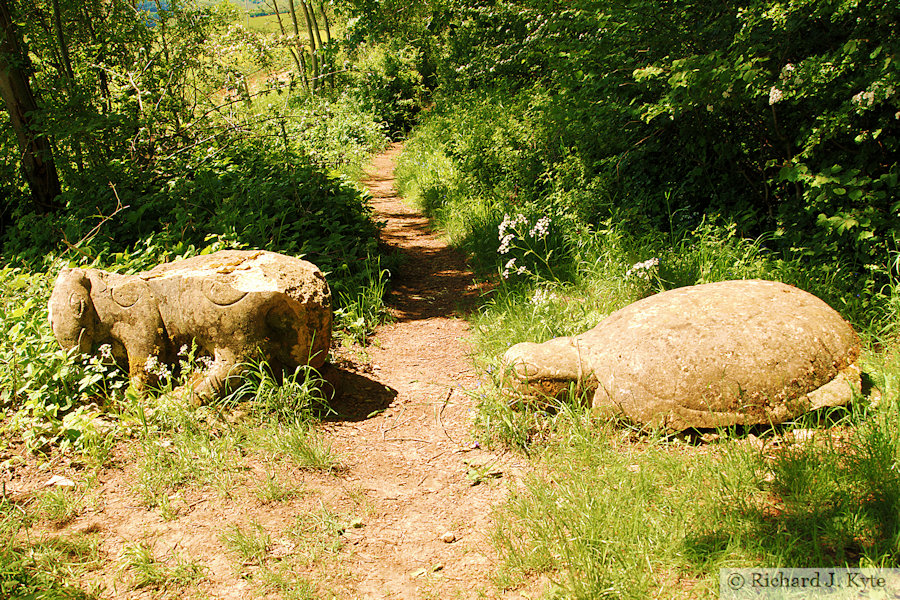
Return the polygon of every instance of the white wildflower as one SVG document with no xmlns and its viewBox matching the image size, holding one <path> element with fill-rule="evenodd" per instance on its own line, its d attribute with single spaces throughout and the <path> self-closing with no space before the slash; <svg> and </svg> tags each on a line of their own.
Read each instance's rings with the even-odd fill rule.
<svg viewBox="0 0 900 600">
<path fill-rule="evenodd" d="M 507 230 L 511 229 L 520 224 L 527 224 L 527 221 L 524 215 L 518 214 L 514 217 L 510 217 L 510 214 L 505 214 L 504 219 L 498 227 L 498 239 L 503 240 L 507 234 Z"/>
<path fill-rule="evenodd" d="M 157 356 L 153 355 L 148 357 L 144 366 L 144 370 L 148 373 L 157 377 L 163 380 L 166 380 L 170 378 L 172 374 L 168 366 L 160 362 Z"/>
<path fill-rule="evenodd" d="M 102 344 L 98 349 L 100 353 L 102 359 L 112 359 L 112 349 L 110 344 Z"/>
<path fill-rule="evenodd" d="M 796 68 L 794 64 L 788 63 L 783 68 L 780 75 L 781 79 L 786 80 L 791 78 L 795 74 Z"/>
<path fill-rule="evenodd" d="M 777 103 L 783 99 L 783 92 L 774 86 L 773 86 L 769 93 L 769 104 L 773 105 Z"/>
<path fill-rule="evenodd" d="M 535 237 L 541 239 L 547 236 L 548 232 L 549 232 L 550 218 L 546 216 L 539 218 L 530 232 L 531 237 Z"/>
<path fill-rule="evenodd" d="M 625 275 L 626 279 L 633 277 L 635 277 L 646 280 L 650 280 L 650 272 L 653 268 L 658 267 L 659 259 L 655 257 L 642 262 L 636 263 L 628 269 Z"/>
<path fill-rule="evenodd" d="M 506 254 L 510 249 L 512 241 L 516 238 L 514 234 L 508 234 L 501 238 L 501 243 L 497 250 L 498 254 Z"/>
<path fill-rule="evenodd" d="M 501 274 L 501 276 L 505 279 L 509 278 L 510 270 L 515 266 L 516 258 L 511 258 L 506 264 Z"/>
<path fill-rule="evenodd" d="M 540 308 L 549 305 L 554 300 L 558 299 L 558 295 L 546 288 L 538 288 L 533 293 L 530 301 L 532 305 Z"/>
</svg>

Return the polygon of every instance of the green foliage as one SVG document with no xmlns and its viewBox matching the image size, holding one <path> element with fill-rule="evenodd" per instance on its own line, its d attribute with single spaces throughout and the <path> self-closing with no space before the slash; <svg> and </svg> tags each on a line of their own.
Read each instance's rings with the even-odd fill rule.
<svg viewBox="0 0 900 600">
<path fill-rule="evenodd" d="M 346 181 L 322 173 L 301 156 L 245 142 L 218 148 L 209 147 L 172 166 L 164 187 L 153 185 L 146 174 L 123 168 L 112 187 L 107 180 L 110 172 L 87 177 L 78 188 L 66 193 L 69 210 L 64 215 L 43 217 L 43 228 L 37 229 L 33 223 L 20 223 L 8 235 L 5 250 L 22 259 L 35 258 L 54 248 L 48 245 L 60 230 L 64 239 L 75 243 L 93 233 L 93 237 L 79 246 L 77 253 L 98 266 L 126 263 L 129 269 L 141 268 L 162 260 L 217 249 L 210 241 L 232 247 L 251 247 L 304 256 L 325 271 L 333 274 L 338 291 L 362 267 L 367 256 L 375 251 L 374 227 L 359 192 Z M 137 264 L 131 256 L 142 254 Z M 95 215 L 108 215 L 108 220 Z"/>
<path fill-rule="evenodd" d="M 0 571 L 0 594 L 5 598 L 33 598 L 37 600 L 92 600 L 100 596 L 65 584 L 72 574 L 93 570 L 100 566 L 100 540 L 98 536 L 59 537 L 43 540 L 19 535 L 27 530 L 35 515 L 5 497 L 0 500 Z"/>
<path fill-rule="evenodd" d="M 384 122 L 392 138 L 398 139 L 406 134 L 416 122 L 417 114 L 422 108 L 425 101 L 426 92 L 419 67 L 420 55 L 416 48 L 398 43 L 389 43 L 382 45 L 367 46 L 359 50 L 349 82 L 350 95 L 359 106 L 377 116 L 380 121 Z"/>
<path fill-rule="evenodd" d="M 745 212 L 754 228 L 775 232 L 779 249 L 790 248 L 812 261 L 837 261 L 860 273 L 859 282 L 875 293 L 888 275 L 887 252 L 892 249 L 897 232 L 896 145 L 898 101 L 894 91 L 898 82 L 897 47 L 887 40 L 895 37 L 897 10 L 896 3 L 801 2 L 784 5 L 761 3 L 739 12 L 728 35 L 707 51 L 659 61 L 634 73 L 636 81 L 645 89 L 641 117 L 646 123 L 662 127 L 661 144 L 706 150 L 704 170 L 723 172 L 732 165 L 732 186 L 737 187 L 740 176 L 751 186 L 744 194 L 718 200 L 722 209 Z M 723 138 L 743 141 L 743 145 L 721 143 Z M 691 184 L 690 179 L 679 191 L 683 195 Z"/>
<path fill-rule="evenodd" d="M 372 152 L 384 148 L 388 140 L 385 125 L 378 114 L 365 109 L 351 95 L 341 94 L 332 99 L 319 96 L 285 96 L 283 103 L 275 102 L 281 100 L 280 96 L 269 96 L 262 99 L 255 108 L 259 115 L 259 120 L 266 125 L 267 134 L 288 147 L 295 148 L 320 167 L 329 171 L 335 170 L 355 179 L 362 177 L 362 167 Z"/>
<path fill-rule="evenodd" d="M 503 214 L 554 214 L 572 218 L 565 247 L 552 249 L 564 264 L 585 227 L 599 228 L 607 221 L 624 224 L 632 234 L 675 237 L 710 222 L 734 223 L 736 236 L 760 240 L 759 249 L 786 263 L 804 262 L 821 270 L 800 278 L 813 285 L 818 278 L 833 287 L 828 299 L 859 324 L 893 318 L 885 314 L 898 226 L 897 195 L 897 4 L 892 2 L 751 2 L 739 6 L 710 2 L 671 4 L 652 2 L 599 3 L 589 0 L 558 6 L 527 0 L 506 0 L 492 3 L 438 3 L 408 14 L 410 21 L 396 31 L 414 31 L 427 39 L 418 43 L 433 67 L 436 104 L 410 145 L 412 155 L 400 173 L 405 185 L 476 255 L 476 264 L 490 255 L 484 241 Z M 504 262 L 493 260 L 488 270 L 502 270 Z"/>
<path fill-rule="evenodd" d="M 110 424 L 103 417 L 99 406 L 106 398 L 100 391 L 110 393 L 123 389 L 123 381 L 110 366 L 96 360 L 82 360 L 61 350 L 50 329 L 47 317 L 47 307 L 52 281 L 43 273 L 32 273 L 24 269 L 6 267 L 0 273 L 0 316 L 9 333 L 0 342 L 0 357 L 6 366 L 0 373 L 0 405 L 4 415 L 2 428 L 9 433 L 18 432 L 31 448 L 41 448 L 52 441 L 57 441 L 61 447 L 83 448 L 87 443 L 104 435 Z"/>
</svg>

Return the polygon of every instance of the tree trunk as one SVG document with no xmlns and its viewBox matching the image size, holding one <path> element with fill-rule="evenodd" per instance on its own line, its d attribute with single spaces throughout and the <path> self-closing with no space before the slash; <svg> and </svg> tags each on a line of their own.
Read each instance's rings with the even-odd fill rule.
<svg viewBox="0 0 900 600">
<path fill-rule="evenodd" d="M 321 1 L 319 8 L 323 18 L 326 36 L 326 44 L 330 46 L 332 40 L 329 21 L 325 7 L 325 3 Z M 335 75 L 334 71 L 335 69 L 334 65 L 329 65 L 328 70 L 328 79 L 331 90 L 334 90 L 335 86 Z"/>
<path fill-rule="evenodd" d="M 53 0 L 52 3 L 54 28 L 59 46 L 65 72 L 66 76 L 69 81 L 70 86 L 74 85 L 75 76 L 72 66 L 67 42 L 63 30 L 60 9 L 58 0 Z"/>
<path fill-rule="evenodd" d="M 317 47 L 316 40 L 313 28 L 313 22 L 309 8 L 304 0 L 300 0 L 300 4 L 304 11 L 310 43 L 313 73 L 312 78 L 312 86 L 314 91 L 317 87 L 318 89 L 319 67 L 317 53 Z M 293 4 L 293 0 L 291 0 L 291 4 Z"/>
<path fill-rule="evenodd" d="M 298 51 L 301 53 L 300 58 L 304 65 L 304 72 L 306 68 L 305 61 L 303 57 L 303 50 L 300 41 L 299 27 L 294 0 L 289 0 L 289 6 L 294 27 L 294 30 L 297 41 Z M 307 15 L 306 20 L 310 37 L 310 42 L 312 49 L 313 68 L 312 79 L 310 82 L 310 90 L 314 92 L 317 83 L 318 73 L 318 65 L 315 53 L 315 43 L 312 37 L 311 27 L 309 27 L 309 20 Z M 301 5 L 305 8 L 305 4 Z"/>
<path fill-rule="evenodd" d="M 309 91 L 309 84 L 305 67 L 302 67 L 296 51 L 292 48 L 288 48 L 289 51 L 295 63 L 299 75 L 307 91 Z M 282 36 L 288 37 L 286 33 L 277 4 L 277 0 L 272 0 L 272 7 L 276 16 Z"/>
<path fill-rule="evenodd" d="M 315 35 L 317 49 L 321 49 L 323 46 L 318 24 L 315 14 L 313 4 L 308 4 L 303 0 L 301 2 L 304 6 L 304 10 L 306 10 L 309 16 L 311 29 Z"/>
<path fill-rule="evenodd" d="M 321 2 L 319 5 L 320 10 L 323 17 L 325 29 L 326 37 L 326 43 L 330 44 L 331 40 L 330 25 L 328 17 L 326 11 L 324 2 Z"/>
<path fill-rule="evenodd" d="M 0 0 L 0 93 L 5 103 L 21 154 L 23 174 L 29 186 L 35 210 L 41 213 L 53 212 L 61 208 L 58 198 L 61 192 L 59 177 L 53 158 L 50 140 L 34 128 L 34 115 L 40 110 L 30 85 L 30 62 L 13 22 L 8 0 Z"/>
</svg>

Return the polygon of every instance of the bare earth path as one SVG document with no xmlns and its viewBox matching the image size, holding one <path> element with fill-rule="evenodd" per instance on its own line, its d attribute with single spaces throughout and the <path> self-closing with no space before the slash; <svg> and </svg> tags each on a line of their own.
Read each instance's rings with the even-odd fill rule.
<svg viewBox="0 0 900 600">
<path fill-rule="evenodd" d="M 381 241 L 400 250 L 406 258 L 400 272 L 394 274 L 393 292 L 388 301 L 396 322 L 379 330 L 369 352 L 373 377 L 395 395 L 387 409 L 377 417 L 335 424 L 330 430 L 343 456 L 349 457 L 349 471 L 343 478 L 361 488 L 372 506 L 372 516 L 352 537 L 345 564 L 353 575 L 353 598 L 464 598 L 493 597 L 496 593 L 492 581 L 498 559 L 489 541 L 491 507 L 504 497 L 505 485 L 495 478 L 473 486 L 470 466 L 510 477 L 518 470 L 513 456 L 502 456 L 481 450 L 471 441 L 470 426 L 475 402 L 467 392 L 475 390 L 478 382 L 468 351 L 468 323 L 454 315 L 478 295 L 461 256 L 430 230 L 427 219 L 403 203 L 393 188 L 394 159 L 401 149 L 396 145 L 373 161 L 366 182 L 377 217 L 387 222 Z"/>
</svg>

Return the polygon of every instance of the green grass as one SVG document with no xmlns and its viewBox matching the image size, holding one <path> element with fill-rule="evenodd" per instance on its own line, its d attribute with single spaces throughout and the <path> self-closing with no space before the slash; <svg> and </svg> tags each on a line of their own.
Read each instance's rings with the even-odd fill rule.
<svg viewBox="0 0 900 600">
<path fill-rule="evenodd" d="M 340 459 L 331 451 L 331 445 L 316 429 L 317 417 L 327 411 L 320 379 L 312 368 L 301 367 L 279 380 L 263 361 L 248 365 L 242 376 L 242 385 L 220 403 L 194 408 L 168 393 L 157 397 L 130 397 L 120 405 L 120 419 L 126 428 L 135 432 L 140 450 L 135 489 L 145 506 L 158 509 L 165 519 L 177 518 L 179 508 L 171 502 L 185 487 L 210 488 L 223 498 L 229 498 L 242 479 L 245 455 L 262 453 L 276 460 L 289 460 L 295 466 L 305 469 L 332 471 L 340 469 Z M 258 493 L 269 501 L 285 498 L 290 494 L 271 485 Z"/>
<path fill-rule="evenodd" d="M 279 480 L 273 472 L 262 482 L 253 489 L 253 493 L 259 501 L 265 504 L 284 502 L 298 497 L 304 495 L 304 490 L 302 486 L 288 485 Z"/>
<path fill-rule="evenodd" d="M 691 589 L 690 597 L 715 598 L 718 592 L 718 569 L 726 567 L 897 566 L 900 562 L 900 478 L 894 468 L 900 458 L 900 426 L 895 395 L 892 405 L 872 416 L 859 411 L 850 420 L 854 427 L 823 429 L 811 438 L 797 441 L 784 431 L 763 433 L 761 449 L 750 443 L 743 432 L 723 432 L 713 444 L 696 446 L 676 438 L 636 436 L 612 424 L 593 421 L 587 412 L 569 409 L 559 416 L 552 436 L 535 454 L 536 469 L 497 513 L 495 540 L 505 559 L 504 582 L 512 587 L 534 572 L 547 573 L 561 598 L 671 598 L 683 594 L 684 584 Z"/>
<path fill-rule="evenodd" d="M 244 438 L 243 432 L 235 430 L 218 431 L 186 419 L 182 427 L 146 433 L 140 441 L 141 456 L 138 462 L 138 477 L 135 489 L 145 505 L 149 507 L 159 507 L 164 516 L 174 517 L 169 501 L 170 494 L 185 486 L 212 487 L 221 497 L 227 497 L 235 484 L 235 473 L 241 465 L 241 449 Z"/>
<path fill-rule="evenodd" d="M 342 468 L 340 457 L 333 451 L 331 443 L 309 424 L 297 423 L 278 426 L 275 435 L 268 434 L 263 444 L 264 448 L 270 452 L 273 457 L 282 457 L 288 459 L 296 467 L 302 469 L 329 472 L 336 472 Z"/>
<path fill-rule="evenodd" d="M 248 24 L 250 30 L 262 33 L 276 33 L 280 34 L 281 30 L 278 23 L 278 17 L 274 14 L 246 17 L 241 18 L 241 23 Z M 293 23 L 286 7 L 280 7 L 281 15 L 281 19 L 285 28 L 289 33 L 293 33 Z M 308 33 L 302 16 L 298 15 L 300 27 L 300 39 L 308 44 Z M 324 27 L 320 27 L 320 36 L 324 42 L 326 38 L 326 33 Z M 321 21 L 321 14 L 317 14 L 317 20 Z"/>
<path fill-rule="evenodd" d="M 278 593 L 285 600 L 313 600 L 319 597 L 316 587 L 313 583 L 297 575 L 292 570 L 292 565 L 279 564 L 269 568 L 265 568 L 260 571 L 258 578 L 264 589 Z"/>
<path fill-rule="evenodd" d="M 23 598 L 38 597 L 85 600 L 100 598 L 99 592 L 85 589 L 73 584 L 83 575 L 100 568 L 103 560 L 100 537 L 94 534 L 63 536 L 27 533 L 28 527 L 44 518 L 42 512 L 48 507 L 39 500 L 30 506 L 11 502 L 5 498 L 0 498 L 0 596 L 7 598 Z"/>
<path fill-rule="evenodd" d="M 61 527 L 70 522 L 77 517 L 84 507 L 84 496 L 73 488 L 56 486 L 40 493 L 36 500 L 36 510 L 42 519 L 49 521 L 56 527 Z"/>
<path fill-rule="evenodd" d="M 335 311 L 335 319 L 339 337 L 347 344 L 354 343 L 365 346 L 369 337 L 373 334 L 376 327 L 390 321 L 390 316 L 384 304 L 384 298 L 390 275 L 390 271 L 381 267 L 381 260 L 370 261 L 366 269 L 366 275 L 367 283 L 361 287 L 356 295 L 341 294 L 341 307 Z"/>
<path fill-rule="evenodd" d="M 198 563 L 186 559 L 177 553 L 165 560 L 160 560 L 155 557 L 151 548 L 147 543 L 138 542 L 126 545 L 123 554 L 123 567 L 127 567 L 131 574 L 131 589 L 149 588 L 182 588 L 195 585 L 204 577 L 204 567 Z"/>
<path fill-rule="evenodd" d="M 323 557 L 333 555 L 343 546 L 342 535 L 347 528 L 362 526 L 362 521 L 358 519 L 348 519 L 347 515 L 342 515 L 331 510 L 321 502 L 319 507 L 297 516 L 288 531 L 289 536 L 295 541 L 297 554 L 309 564 L 318 561 Z"/>
<path fill-rule="evenodd" d="M 297 573 L 313 565 L 322 566 L 323 562 L 333 558 L 342 545 L 342 534 L 347 527 L 361 526 L 361 521 L 351 520 L 348 524 L 343 516 L 328 509 L 323 503 L 317 508 L 300 513 L 289 526 L 280 531 L 278 539 L 274 539 L 271 532 L 255 521 L 242 525 L 230 525 L 219 537 L 221 543 L 233 556 L 232 562 L 241 576 L 253 582 L 263 592 L 276 594 L 288 600 L 307 600 L 319 597 L 317 586 L 310 580 Z"/>
<path fill-rule="evenodd" d="M 218 537 L 225 548 L 236 555 L 240 559 L 239 564 L 249 564 L 260 565 L 265 562 L 272 541 L 270 535 L 263 526 L 256 522 L 252 522 L 245 527 L 234 525 L 228 528 Z"/>
</svg>

